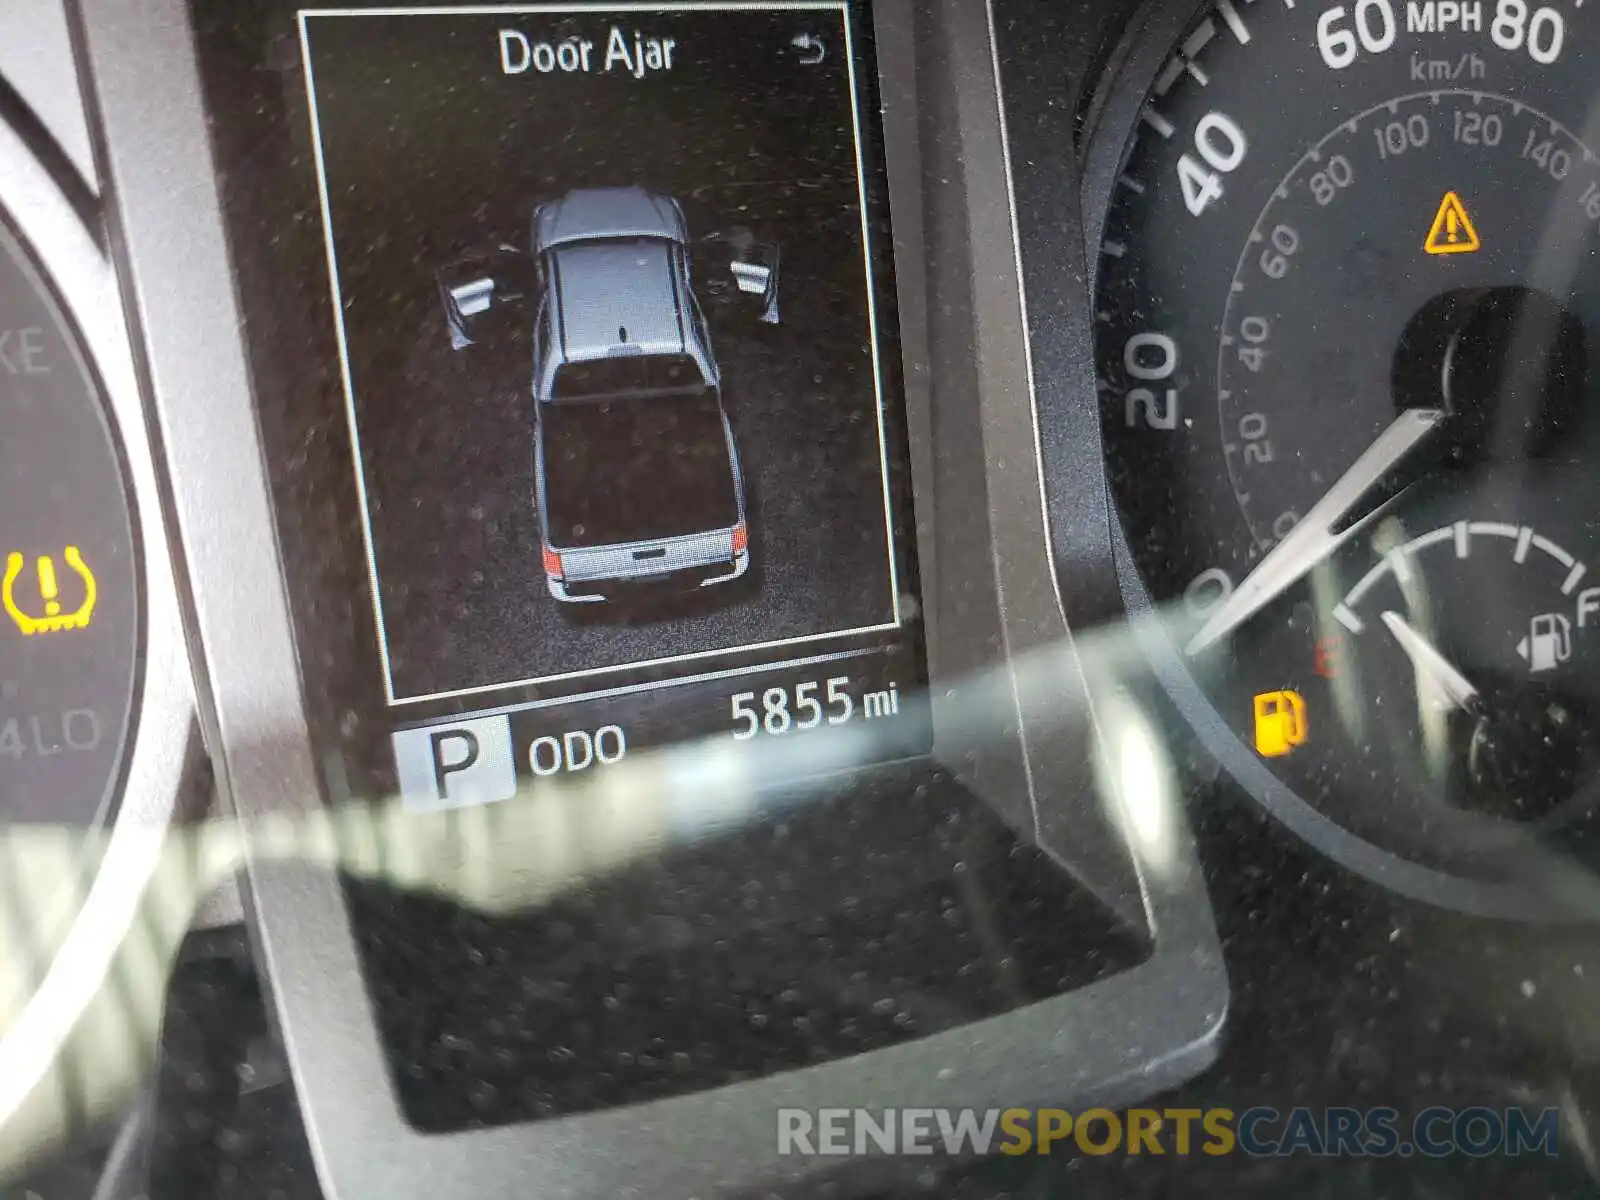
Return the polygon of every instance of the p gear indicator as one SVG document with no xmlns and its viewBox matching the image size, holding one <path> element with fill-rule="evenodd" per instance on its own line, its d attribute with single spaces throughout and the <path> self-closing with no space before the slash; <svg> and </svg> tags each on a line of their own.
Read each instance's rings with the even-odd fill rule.
<svg viewBox="0 0 1600 1200">
<path fill-rule="evenodd" d="M 1448 255 L 1477 252 L 1481 247 L 1481 241 L 1462 201 L 1455 191 L 1447 191 L 1442 198 L 1424 245 L 1425 252 L 1430 255 Z"/>
<path fill-rule="evenodd" d="M 91 623 L 98 598 L 98 585 L 93 573 L 85 562 L 78 547 L 68 545 L 61 555 L 65 565 L 80 583 L 81 599 L 74 609 L 64 612 L 61 597 L 61 580 L 54 559 L 48 555 L 38 556 L 35 567 L 39 615 L 25 611 L 25 603 L 18 600 L 18 585 L 26 564 L 26 557 L 18 551 L 9 553 L 3 578 L 0 582 L 0 604 L 25 637 L 87 628 Z M 26 608 L 34 608 L 33 603 L 26 603 Z"/>
</svg>

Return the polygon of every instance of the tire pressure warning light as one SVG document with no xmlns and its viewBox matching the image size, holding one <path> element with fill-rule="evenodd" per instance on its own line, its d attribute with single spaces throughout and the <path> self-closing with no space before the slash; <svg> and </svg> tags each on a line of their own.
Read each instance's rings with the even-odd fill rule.
<svg viewBox="0 0 1600 1200">
<path fill-rule="evenodd" d="M 1286 689 L 1258 694 L 1254 698 L 1254 742 L 1257 752 L 1265 758 L 1285 757 L 1306 740 L 1307 724 L 1304 700 L 1296 691 Z"/>
<path fill-rule="evenodd" d="M 63 632 L 90 627 L 98 598 L 97 581 L 77 546 L 67 546 L 63 553 L 64 564 L 73 572 L 81 586 L 81 600 L 72 611 L 64 612 L 61 600 L 61 583 L 54 560 L 48 555 L 40 555 L 36 562 L 37 589 L 40 613 L 29 613 L 17 596 L 19 579 L 23 573 L 27 558 L 21 553 L 13 551 L 7 555 L 3 578 L 0 582 L 0 602 L 11 619 L 24 636 Z"/>
</svg>

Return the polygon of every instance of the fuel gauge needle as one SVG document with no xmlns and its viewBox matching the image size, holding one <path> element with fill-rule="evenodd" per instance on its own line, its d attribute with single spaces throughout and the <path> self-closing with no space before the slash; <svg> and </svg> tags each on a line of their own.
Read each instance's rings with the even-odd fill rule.
<svg viewBox="0 0 1600 1200">
<path fill-rule="evenodd" d="M 1187 655 L 1196 655 L 1227 635 L 1265 607 L 1335 551 L 1362 527 L 1359 520 L 1335 530 L 1368 493 L 1421 445 L 1445 417 L 1441 409 L 1407 409 L 1389 425 L 1295 526 L 1240 583 L 1223 603 L 1215 609 L 1185 647 Z"/>
<path fill-rule="evenodd" d="M 1443 706 L 1470 710 L 1476 702 L 1479 694 L 1477 689 L 1433 644 L 1411 627 L 1401 615 L 1393 611 L 1384 611 L 1381 618 L 1411 661 L 1421 681 L 1425 680 L 1433 685 L 1437 695 L 1446 702 Z"/>
</svg>

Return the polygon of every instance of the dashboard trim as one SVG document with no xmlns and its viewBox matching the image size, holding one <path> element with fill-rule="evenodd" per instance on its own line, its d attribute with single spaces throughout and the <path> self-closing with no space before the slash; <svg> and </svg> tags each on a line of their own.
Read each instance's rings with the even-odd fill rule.
<svg viewBox="0 0 1600 1200">
<path fill-rule="evenodd" d="M 111 785 L 123 787 L 102 861 L 63 941 L 34 994 L 0 1039 L 0 1128 L 8 1127 L 23 1108 L 55 1103 L 43 1085 L 112 967 L 165 847 L 188 756 L 194 714 L 186 652 L 157 473 L 114 271 L 71 202 L 14 131 L 0 123 L 0 202 L 80 337 L 123 451 L 142 562 L 142 673 L 132 699 L 133 717 L 122 770 Z"/>
<path fill-rule="evenodd" d="M 69 21 L 64 0 L 0 0 L 0 26 L 7 34 L 0 46 L 0 78 L 6 87 L 13 90 L 49 140 L 49 151 L 60 156 L 64 167 L 75 176 L 74 182 L 91 199 L 98 193 L 98 177 L 71 44 Z M 47 153 L 36 145 L 35 154 Z"/>
<path fill-rule="evenodd" d="M 312 864 L 251 859 L 249 900 L 255 937 L 290 1059 L 317 1167 L 329 1197 L 359 1194 L 521 1196 L 536 1178 L 543 1196 L 665 1195 L 752 1188 L 810 1175 L 839 1161 L 779 1156 L 775 1113 L 779 1106 L 1001 1105 L 1043 1098 L 1121 1104 L 1182 1081 L 1211 1062 L 1227 1003 L 1226 978 L 1190 835 L 1175 808 L 1170 858 L 1156 865 L 1133 859 L 1134 889 L 1121 900 L 1153 929 L 1153 949 L 1143 965 L 1052 1000 L 887 1050 L 694 1095 L 523 1126 L 424 1137 L 404 1122 L 388 1073 L 336 875 Z M 127 285 L 141 324 L 148 379 L 167 445 L 209 690 L 208 735 L 221 754 L 219 783 L 248 830 L 271 815 L 318 812 L 320 790 L 235 298 L 190 27 L 183 0 L 83 0 L 81 13 Z M 976 347 L 964 340 L 946 352 L 976 361 L 987 454 L 1014 443 L 1023 465 L 1036 464 L 1005 171 L 993 134 L 1000 117 L 985 5 L 943 0 L 934 9 L 957 69 L 950 85 L 977 157 L 961 168 L 971 198 L 963 232 L 972 257 L 962 268 L 979 319 Z M 1042 724 L 1045 700 L 1079 713 L 1083 681 L 1044 554 L 1038 482 L 1022 469 L 1019 504 L 988 545 L 1006 599 L 1000 615 L 1015 653 L 1037 652 L 1031 685 L 1008 698 L 1026 733 Z M 890 0 L 877 8 L 891 192 L 895 193 L 897 124 L 914 125 L 919 113 L 893 105 L 917 58 L 911 0 Z M 1067 736 L 1024 737 L 1022 748 L 1054 800 L 1098 817 L 1082 725 Z M 990 522 L 1015 498 L 984 484 Z M 913 445 L 913 462 L 940 464 L 941 452 Z M 946 640 L 957 624 L 947 607 L 940 618 Z M 893 195 L 899 212 L 918 197 Z M 1051 850 L 1068 862 L 1079 847 Z"/>
</svg>

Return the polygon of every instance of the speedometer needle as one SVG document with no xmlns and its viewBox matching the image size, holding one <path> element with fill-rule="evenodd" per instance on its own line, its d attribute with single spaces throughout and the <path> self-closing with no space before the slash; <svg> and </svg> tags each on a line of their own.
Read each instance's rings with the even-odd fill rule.
<svg viewBox="0 0 1600 1200">
<path fill-rule="evenodd" d="M 1436 686 L 1438 694 L 1449 703 L 1445 706 L 1468 710 L 1476 701 L 1479 693 L 1476 687 L 1430 642 L 1409 625 L 1401 615 L 1393 611 L 1385 611 L 1382 615 L 1383 621 L 1412 662 L 1420 680 L 1425 680 Z"/>
<path fill-rule="evenodd" d="M 1358 531 L 1360 520 L 1335 530 L 1356 505 L 1439 426 L 1445 414 L 1441 409 L 1407 409 L 1398 416 L 1291 530 L 1216 608 L 1187 644 L 1186 654 L 1196 655 L 1227 635 L 1283 593 Z"/>
</svg>

